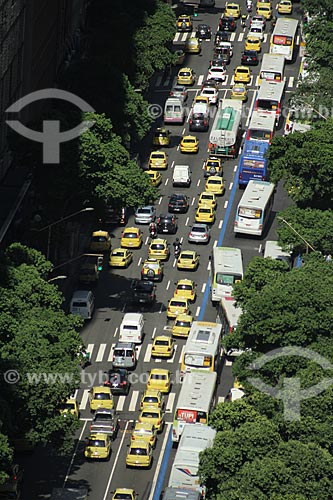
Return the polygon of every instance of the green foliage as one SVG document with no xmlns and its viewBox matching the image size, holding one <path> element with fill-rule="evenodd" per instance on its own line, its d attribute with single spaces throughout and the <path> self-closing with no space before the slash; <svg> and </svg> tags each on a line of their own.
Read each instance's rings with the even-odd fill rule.
<svg viewBox="0 0 333 500">
<path fill-rule="evenodd" d="M 0 485 L 4 483 L 8 478 L 7 474 L 3 471 L 12 463 L 13 457 L 13 453 L 9 445 L 7 436 L 4 435 L 0 433 Z M 0 430 L 1 428 L 1 421 L 0 423 Z"/>
<path fill-rule="evenodd" d="M 333 196 L 333 145 L 332 141 L 333 125 L 333 119 L 320 123 L 317 128 L 304 133 L 294 133 L 284 137 L 278 136 L 274 138 L 266 156 L 270 163 L 271 181 L 276 182 L 282 178 L 290 196 L 299 206 L 325 209 L 331 207 Z"/>
<path fill-rule="evenodd" d="M 80 171 L 81 179 L 88 185 L 87 189 L 92 192 L 93 197 L 120 206 L 135 207 L 153 202 L 157 196 L 157 191 L 151 184 L 149 178 L 134 161 L 130 160 L 129 154 L 122 144 L 120 138 L 114 134 L 111 122 L 105 115 L 87 113 L 84 118 L 96 121 L 94 126 L 81 136 L 80 147 L 81 158 Z"/>
<path fill-rule="evenodd" d="M 311 208 L 300 208 L 291 206 L 279 213 L 279 216 L 286 220 L 313 248 L 319 252 L 326 253 L 331 253 L 333 248 L 333 214 L 332 210 L 322 210 Z M 291 245 L 296 253 L 302 253 L 306 252 L 306 245 L 304 241 L 282 221 L 278 221 L 278 226 L 277 230 L 280 243 L 285 246 Z M 322 260 L 322 258 L 318 256 L 314 258 Z"/>
</svg>

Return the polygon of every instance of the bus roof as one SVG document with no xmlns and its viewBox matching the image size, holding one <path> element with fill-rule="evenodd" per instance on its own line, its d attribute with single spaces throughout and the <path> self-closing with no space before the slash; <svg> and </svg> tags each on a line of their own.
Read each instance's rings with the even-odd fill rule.
<svg viewBox="0 0 333 500">
<path fill-rule="evenodd" d="M 178 450 L 186 450 L 194 452 L 199 452 L 207 448 L 212 446 L 214 439 L 216 435 L 216 430 L 209 426 L 200 424 L 193 426 L 193 424 L 185 424 L 180 441 L 179 445 Z"/>
<path fill-rule="evenodd" d="M 273 192 L 275 188 L 275 184 L 265 181 L 258 181 L 250 180 L 247 186 L 239 203 L 239 207 L 260 209 L 264 209 Z"/>
<path fill-rule="evenodd" d="M 243 275 L 242 255 L 241 250 L 237 248 L 227 247 L 221 247 L 215 246 L 213 250 L 214 270 L 216 274 L 218 272 L 223 273 L 227 273 L 231 271 L 235 272 L 239 272 Z"/>
<path fill-rule="evenodd" d="M 289 18 L 279 17 L 276 22 L 272 36 L 279 35 L 291 37 L 294 37 L 296 33 L 298 25 L 298 20 L 291 18 Z"/>
<path fill-rule="evenodd" d="M 237 328 L 236 327 L 239 319 L 242 313 L 242 309 L 240 307 L 236 307 L 236 302 L 234 299 L 228 298 L 223 297 L 221 300 L 221 304 L 229 325 L 231 329 Z"/>
<path fill-rule="evenodd" d="M 216 386 L 217 376 L 217 372 L 196 372 L 194 371 L 189 373 L 185 373 L 181 389 L 179 395 L 176 407 L 176 412 L 178 408 L 184 409 L 189 409 L 207 411 L 209 409 Z"/>
<path fill-rule="evenodd" d="M 285 81 L 277 82 L 275 81 L 263 80 L 259 89 L 257 97 L 257 102 L 260 100 L 272 100 L 281 102 L 284 91 L 285 85 Z"/>
<path fill-rule="evenodd" d="M 266 141 L 254 140 L 249 139 L 244 142 L 243 152 L 242 154 L 244 158 L 255 159 L 262 159 L 264 156 L 270 144 Z"/>
<path fill-rule="evenodd" d="M 280 54 L 275 54 L 265 53 L 263 56 L 260 72 L 265 71 L 277 71 L 283 73 L 284 68 L 285 64 L 285 56 Z"/>
<path fill-rule="evenodd" d="M 191 327 L 189 335 L 187 339 L 185 347 L 184 354 L 193 353 L 198 353 L 215 355 L 219 344 L 220 336 L 222 328 L 222 325 L 217 323 L 207 323 L 207 326 L 205 326 L 204 322 L 194 322 Z"/>
<path fill-rule="evenodd" d="M 276 116 L 275 112 L 270 113 L 266 113 L 259 111 L 253 111 L 249 126 L 249 130 L 269 130 L 270 132 L 274 132 Z"/>
</svg>

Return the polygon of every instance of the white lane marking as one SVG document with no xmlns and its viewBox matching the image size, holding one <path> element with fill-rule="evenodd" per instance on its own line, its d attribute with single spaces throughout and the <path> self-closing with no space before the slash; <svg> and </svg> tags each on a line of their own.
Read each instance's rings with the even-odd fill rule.
<svg viewBox="0 0 333 500">
<path fill-rule="evenodd" d="M 172 357 L 167 360 L 167 363 L 173 363 L 174 361 L 174 360 L 177 350 L 178 345 L 176 343 L 174 347 L 174 352 Z"/>
<path fill-rule="evenodd" d="M 160 86 L 162 82 L 162 77 L 161 75 L 157 78 L 155 86 Z"/>
<path fill-rule="evenodd" d="M 146 246 L 149 240 L 149 236 L 147 236 L 145 242 L 145 244 Z"/>
<path fill-rule="evenodd" d="M 182 135 L 184 135 L 186 130 L 186 128 L 184 128 L 182 132 Z"/>
<path fill-rule="evenodd" d="M 105 492 L 102 500 L 106 500 L 109 496 L 109 490 L 114 473 L 115 469 L 118 464 L 118 460 L 125 438 L 127 434 L 127 432 L 126 432 L 130 422 L 128 421 L 127 421 L 125 426 L 121 440 L 115 457 L 113 466 L 111 471 L 109 477 Z"/>
<path fill-rule="evenodd" d="M 159 206 L 162 202 L 163 197 L 161 196 L 159 199 L 158 205 L 159 203 Z"/>
<path fill-rule="evenodd" d="M 113 360 L 113 350 L 115 346 L 115 344 L 112 344 L 110 350 L 107 361 L 110 362 L 114 361 Z"/>
<path fill-rule="evenodd" d="M 225 362 L 225 366 L 232 366 L 233 362 L 229 360 L 226 360 Z"/>
<path fill-rule="evenodd" d="M 202 166 L 202 169 L 206 168 L 205 167 L 205 161 Z"/>
<path fill-rule="evenodd" d="M 288 87 L 290 88 L 293 87 L 294 83 L 294 78 L 292 75 L 289 79 L 288 83 Z"/>
<path fill-rule="evenodd" d="M 177 263 L 177 259 L 174 259 L 173 265 L 173 269 L 175 267 Z"/>
<path fill-rule="evenodd" d="M 226 200 L 224 204 L 224 208 L 226 209 L 228 205 L 228 200 Z"/>
<path fill-rule="evenodd" d="M 268 42 L 267 41 L 267 34 L 264 34 L 263 44 L 264 43 Z"/>
<path fill-rule="evenodd" d="M 180 147 L 180 145 L 177 146 L 177 151 L 179 151 Z"/>
<path fill-rule="evenodd" d="M 249 109 L 252 110 L 253 108 L 254 101 L 256 96 L 256 94 L 254 91 L 251 103 Z M 246 121 L 245 128 L 247 128 L 251 118 L 251 114 L 253 113 L 249 112 L 248 117 Z"/>
<path fill-rule="evenodd" d="M 185 224 L 185 226 L 187 226 L 189 221 L 189 217 L 187 217 Z"/>
<path fill-rule="evenodd" d="M 155 327 L 154 327 L 152 335 L 152 339 L 156 338 L 155 337 L 156 332 L 157 328 Z"/>
<path fill-rule="evenodd" d="M 168 396 L 168 399 L 166 405 L 165 413 L 172 413 L 174 402 L 176 394 L 176 393 L 171 392 Z"/>
<path fill-rule="evenodd" d="M 210 271 L 211 267 L 211 262 L 209 261 L 207 266 L 207 270 Z"/>
<path fill-rule="evenodd" d="M 183 33 L 181 40 L 182 42 L 186 41 L 188 34 L 189 33 Z"/>
<path fill-rule="evenodd" d="M 199 179 L 197 183 L 197 187 L 199 187 L 201 180 Z"/>
<path fill-rule="evenodd" d="M 221 397 L 218 397 L 218 401 L 216 402 L 220 403 L 224 403 L 225 399 L 223 396 L 219 396 Z"/>
<path fill-rule="evenodd" d="M 161 314 L 163 309 L 163 305 L 162 303 L 159 311 L 159 314 Z"/>
<path fill-rule="evenodd" d="M 148 500 L 152 500 L 153 499 L 157 481 L 159 476 L 160 470 L 164 455 L 167 442 L 169 435 L 171 423 L 166 423 L 166 428 L 161 450 L 157 464 L 155 473 L 154 475 L 152 484 L 151 489 L 151 493 Z M 105 498 L 102 500 L 106 500 Z"/>
<path fill-rule="evenodd" d="M 255 86 L 259 86 L 259 76 L 257 76 L 255 82 Z"/>
<path fill-rule="evenodd" d="M 299 45 L 300 41 L 300 37 L 299 34 L 296 38 L 296 45 Z"/>
<path fill-rule="evenodd" d="M 202 85 L 204 77 L 204 75 L 200 75 L 198 78 L 197 85 L 200 85 L 198 86 Z"/>
<path fill-rule="evenodd" d="M 116 337 L 118 332 L 118 327 L 116 327 L 115 331 L 113 336 Z"/>
<path fill-rule="evenodd" d="M 86 350 L 90 355 L 90 359 L 92 359 L 92 356 L 94 348 L 94 344 L 88 344 L 86 348 Z"/>
<path fill-rule="evenodd" d="M 181 34 L 182 33 L 178 32 L 175 34 L 174 40 L 173 38 L 173 42 L 177 42 Z"/>
<path fill-rule="evenodd" d="M 142 343 L 141 345 L 137 345 L 136 348 L 136 356 L 138 360 L 139 358 L 142 347 Z"/>
<path fill-rule="evenodd" d="M 262 251 L 262 244 L 260 243 L 258 251 L 258 253 L 261 253 Z"/>
<path fill-rule="evenodd" d="M 103 344 L 100 344 L 98 352 L 96 357 L 95 362 L 101 362 L 103 359 L 107 344 L 105 343 L 101 343 Z"/>
<path fill-rule="evenodd" d="M 231 42 L 235 40 L 236 33 L 234 31 L 232 34 L 231 32 L 230 39 Z"/>
<path fill-rule="evenodd" d="M 123 410 L 124 405 L 126 398 L 126 396 L 122 395 L 120 395 L 118 401 L 116 409 L 117 412 L 118 410 L 118 412 Z"/>
<path fill-rule="evenodd" d="M 175 161 L 173 160 L 170 168 L 172 169 L 174 167 Z"/>
<path fill-rule="evenodd" d="M 185 349 L 185 345 L 183 345 L 182 348 L 179 360 L 179 363 L 181 363 L 184 355 Z"/>
<path fill-rule="evenodd" d="M 193 206 L 195 202 L 195 199 L 197 198 L 193 197 L 191 202 L 191 206 Z"/>
<path fill-rule="evenodd" d="M 140 257 L 138 262 L 138 266 L 140 266 L 142 261 L 142 257 Z"/>
<path fill-rule="evenodd" d="M 223 224 L 223 220 L 221 219 L 219 223 L 218 228 L 221 229 Z"/>
<path fill-rule="evenodd" d="M 168 290 L 170 286 L 171 281 L 169 280 L 166 287 L 166 290 Z"/>
<path fill-rule="evenodd" d="M 138 399 L 139 393 L 139 391 L 133 391 L 131 399 L 129 406 L 129 411 L 135 411 L 136 407 L 136 404 Z"/>
<path fill-rule="evenodd" d="M 234 172 L 236 172 L 238 167 L 237 164 L 234 166 Z"/>
<path fill-rule="evenodd" d="M 72 397 L 74 398 L 72 399 L 77 399 L 79 390 L 77 389 L 76 388 L 75 392 L 74 392 Z"/>
<path fill-rule="evenodd" d="M 67 482 L 73 465 L 77 452 L 79 446 L 83 436 L 86 431 L 85 431 L 88 420 L 85 420 L 84 424 L 82 429 L 78 440 L 76 445 L 69 465 L 67 470 L 65 478 L 63 484 L 63 488 L 65 488 Z"/>
<path fill-rule="evenodd" d="M 229 190 L 231 190 L 233 185 L 233 182 L 231 182 L 229 186 Z"/>
<path fill-rule="evenodd" d="M 144 359 L 143 361 L 145 362 L 149 362 L 151 358 L 151 356 L 152 344 L 148 344 L 147 349 L 145 354 Z"/>
<path fill-rule="evenodd" d="M 238 41 L 241 42 L 243 40 L 244 36 L 244 32 L 241 32 L 239 35 Z"/>
<path fill-rule="evenodd" d="M 219 241 L 215 240 L 213 246 L 214 247 L 216 247 L 218 242 Z"/>
<path fill-rule="evenodd" d="M 201 292 L 204 293 L 206 288 L 206 283 L 203 283 L 202 287 Z"/>
<path fill-rule="evenodd" d="M 180 242 L 182 245 L 183 241 L 183 237 L 180 238 Z"/>
<path fill-rule="evenodd" d="M 169 179 L 168 177 L 165 182 L 165 186 L 167 186 Z"/>
<path fill-rule="evenodd" d="M 198 317 L 200 313 L 200 306 L 198 306 L 196 310 L 195 316 Z"/>
<path fill-rule="evenodd" d="M 82 398 L 79 406 L 79 410 L 84 410 L 86 408 L 89 397 L 89 389 L 85 389 L 83 392 Z"/>
</svg>

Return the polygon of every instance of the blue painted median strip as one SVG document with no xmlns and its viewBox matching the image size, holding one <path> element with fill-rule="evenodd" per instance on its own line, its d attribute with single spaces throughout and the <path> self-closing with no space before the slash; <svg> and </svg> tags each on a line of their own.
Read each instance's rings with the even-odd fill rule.
<svg viewBox="0 0 333 500">
<path fill-rule="evenodd" d="M 163 484 L 166 473 L 168 463 L 172 447 L 172 426 L 170 426 L 169 433 L 165 450 L 161 465 L 161 466 L 154 493 L 153 500 L 159 500 L 162 492 Z"/>
</svg>

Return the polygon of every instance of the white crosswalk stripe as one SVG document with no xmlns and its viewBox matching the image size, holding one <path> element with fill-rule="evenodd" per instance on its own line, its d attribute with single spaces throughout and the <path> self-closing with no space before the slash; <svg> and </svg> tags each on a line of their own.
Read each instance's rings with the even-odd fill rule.
<svg viewBox="0 0 333 500">
<path fill-rule="evenodd" d="M 94 347 L 94 344 L 88 344 L 86 348 L 86 350 L 90 355 L 90 359 L 92 359 Z"/>
<path fill-rule="evenodd" d="M 267 41 L 267 39 L 268 35 L 266 34 L 264 34 L 264 37 L 263 42 L 266 43 Z"/>
<path fill-rule="evenodd" d="M 88 402 L 89 396 L 89 389 L 85 389 L 83 392 L 83 393 L 80 404 L 79 405 L 79 410 L 84 410 L 86 407 Z"/>
<path fill-rule="evenodd" d="M 196 33 L 197 32 L 193 31 L 190 36 L 191 38 L 196 37 Z"/>
<path fill-rule="evenodd" d="M 289 76 L 288 84 L 288 88 L 290 88 L 294 86 L 294 78 L 292 75 L 290 78 Z"/>
<path fill-rule="evenodd" d="M 239 40 L 239 42 L 243 41 L 244 36 L 244 32 L 243 32 L 239 34 L 238 42 Z"/>
<path fill-rule="evenodd" d="M 129 406 L 129 411 L 135 411 L 138 398 L 139 395 L 139 391 L 133 391 Z"/>
<path fill-rule="evenodd" d="M 173 38 L 173 42 L 177 42 L 181 34 L 182 33 L 178 32 L 175 34 L 174 40 Z"/>
<path fill-rule="evenodd" d="M 147 347 L 145 354 L 144 359 L 143 361 L 145 362 L 149 362 L 151 358 L 152 343 L 151 345 L 150 343 Z"/>
<path fill-rule="evenodd" d="M 172 392 L 168 395 L 168 399 L 166 404 L 165 413 L 172 413 L 174 403 L 176 394 Z"/>
<path fill-rule="evenodd" d="M 225 400 L 226 399 L 222 396 L 220 396 L 219 398 L 218 396 L 218 401 L 216 402 L 220 403 L 223 403 Z"/>
<path fill-rule="evenodd" d="M 234 32 L 230 34 L 230 40 L 232 43 L 235 39 L 236 33 Z"/>
<path fill-rule="evenodd" d="M 110 350 L 107 360 L 108 362 L 112 362 L 113 360 L 113 350 L 116 344 L 112 344 Z"/>
<path fill-rule="evenodd" d="M 255 86 L 259 86 L 259 76 L 256 77 Z"/>
<path fill-rule="evenodd" d="M 188 33 L 183 33 L 181 40 L 183 42 L 185 42 L 188 36 Z"/>
<path fill-rule="evenodd" d="M 120 397 L 119 395 L 119 399 L 116 407 L 116 411 L 118 411 L 118 412 L 123 410 L 126 399 L 126 396 L 125 395 L 121 395 Z"/>
<path fill-rule="evenodd" d="M 103 343 L 101 344 L 100 344 L 97 355 L 95 361 L 96 362 L 101 362 L 103 360 L 104 354 L 107 344 Z"/>
<path fill-rule="evenodd" d="M 197 85 L 200 85 L 198 86 L 202 85 L 202 83 L 204 79 L 204 75 L 199 75 L 197 83 Z"/>
</svg>

